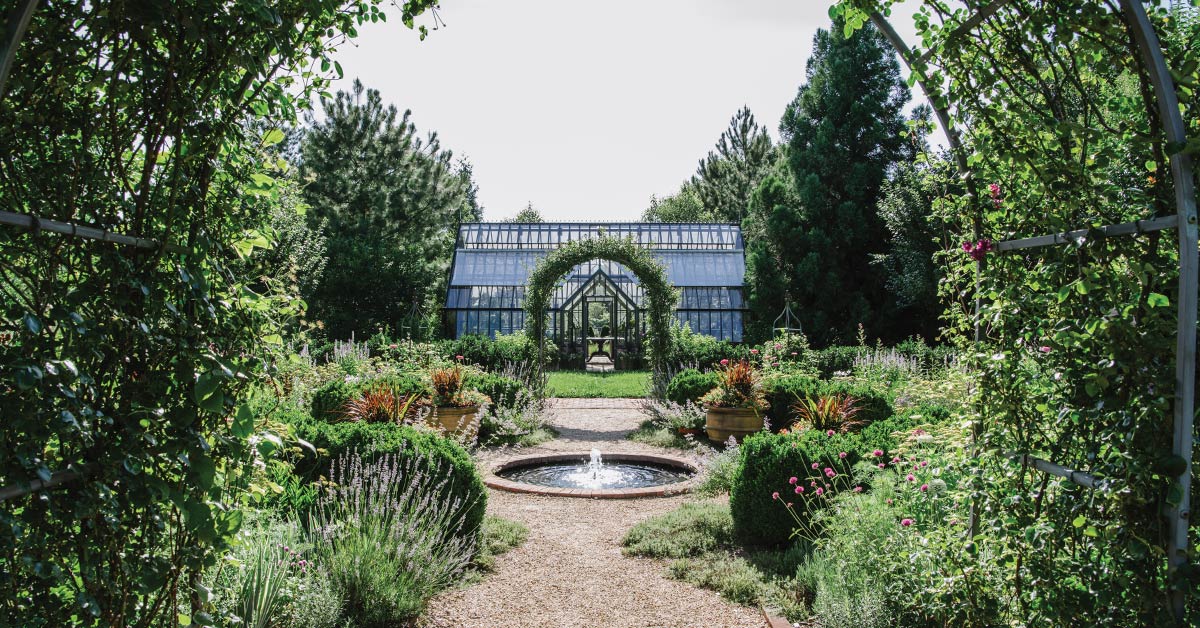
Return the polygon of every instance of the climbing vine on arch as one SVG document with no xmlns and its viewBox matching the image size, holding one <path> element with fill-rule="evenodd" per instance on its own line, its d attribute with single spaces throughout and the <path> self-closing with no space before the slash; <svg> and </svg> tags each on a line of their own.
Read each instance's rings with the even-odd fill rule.
<svg viewBox="0 0 1200 628">
<path fill-rule="evenodd" d="M 650 328 L 648 342 L 652 369 L 656 377 L 665 371 L 665 360 L 670 348 L 670 318 L 678 298 L 661 263 L 631 238 L 619 238 L 601 235 L 595 238 L 573 241 L 557 249 L 541 260 L 529 277 L 525 303 L 527 333 L 539 346 L 539 355 L 544 351 L 546 313 L 552 293 L 562 276 L 576 266 L 593 259 L 604 259 L 622 264 L 638 278 L 645 291 Z"/>
</svg>

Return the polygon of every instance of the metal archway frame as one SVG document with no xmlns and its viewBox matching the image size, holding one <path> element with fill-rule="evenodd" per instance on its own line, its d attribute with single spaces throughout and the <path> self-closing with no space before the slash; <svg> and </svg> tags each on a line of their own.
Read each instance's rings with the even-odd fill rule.
<svg viewBox="0 0 1200 628">
<path fill-rule="evenodd" d="M 1177 150 L 1169 156 L 1176 208 L 1175 215 L 1101 228 L 1108 235 L 1131 235 L 1174 227 L 1178 233 L 1179 265 L 1176 343 L 1176 366 L 1173 417 L 1172 454 L 1184 460 L 1184 471 L 1173 479 L 1180 498 L 1177 504 L 1169 504 L 1166 514 L 1168 574 L 1173 576 L 1189 565 L 1189 537 L 1195 399 L 1198 271 L 1200 267 L 1200 243 L 1197 226 L 1196 190 L 1191 156 Z M 1180 146 L 1186 145 L 1187 139 L 1173 80 L 1169 72 L 1158 35 L 1138 0 L 1119 0 L 1121 12 L 1138 51 L 1140 63 L 1152 83 L 1163 135 L 1168 143 Z M 960 176 L 967 182 L 972 176 L 961 140 L 947 106 L 931 96 L 938 91 L 929 84 L 925 69 L 932 53 L 917 57 L 880 12 L 879 2 L 873 2 L 869 16 L 873 24 L 891 44 L 911 71 L 934 110 L 946 136 Z M 1025 456 L 1023 460 L 1032 467 L 1094 489 L 1094 477 L 1047 461 Z M 952 39 L 977 28 L 989 17 L 1008 4 L 1009 0 L 994 0 L 977 9 L 949 34 Z M 1069 234 L 1050 234 L 1036 237 L 999 243 L 996 250 L 1009 251 L 1060 244 L 1069 241 Z M 1172 611 L 1180 625 L 1185 621 L 1187 591 L 1181 587 L 1171 587 L 1169 593 Z M 980 341 L 978 318 L 980 300 L 977 289 L 975 340 Z M 975 510 L 972 505 L 971 531 L 976 531 Z M 980 221 L 977 217 L 974 230 L 979 238 Z M 980 261 L 976 269 L 982 272 L 984 262 Z"/>
</svg>

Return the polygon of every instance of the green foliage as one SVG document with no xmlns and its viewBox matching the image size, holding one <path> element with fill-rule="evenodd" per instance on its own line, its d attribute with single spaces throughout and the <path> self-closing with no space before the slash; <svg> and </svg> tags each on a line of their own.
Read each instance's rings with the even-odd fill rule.
<svg viewBox="0 0 1200 628">
<path fill-rule="evenodd" d="M 749 346 L 742 344 L 736 344 L 694 332 L 690 328 L 688 324 L 681 324 L 677 321 L 672 321 L 670 329 L 672 342 L 666 363 L 671 366 L 680 365 L 687 367 L 694 366 L 702 370 L 709 370 L 716 367 L 723 358 L 732 361 L 750 358 Z"/>
<path fill-rule="evenodd" d="M 672 340 L 670 322 L 679 297 L 669 280 L 663 267 L 647 249 L 641 247 L 631 238 L 622 239 L 609 236 L 601 236 L 571 242 L 558 248 L 539 261 L 529 277 L 525 303 L 527 334 L 540 342 L 545 342 L 546 331 L 545 320 L 551 294 L 563 275 L 579 264 L 595 259 L 604 259 L 622 264 L 636 276 L 644 289 L 649 322 L 648 354 L 654 375 L 663 377 L 668 366 Z"/>
<path fill-rule="evenodd" d="M 351 92 L 340 91 L 332 98 L 322 99 L 324 116 L 309 116 L 309 126 L 302 138 L 300 176 L 306 183 L 304 191 L 310 226 L 325 230 L 329 257 L 338 263 L 327 265 L 316 289 L 306 296 L 312 317 L 322 322 L 329 337 L 342 338 L 356 332 L 364 335 L 379 327 L 399 331 L 414 304 L 427 307 L 439 298 L 458 222 L 475 216 L 479 208 L 470 206 L 470 176 L 455 168 L 451 153 L 442 149 L 435 133 L 421 140 L 407 110 L 401 116 L 394 106 L 385 106 L 378 91 L 367 89 L 356 79 Z"/>
<path fill-rule="evenodd" d="M 421 613 L 428 599 L 458 580 L 475 556 L 480 528 L 463 528 L 474 503 L 460 498 L 445 489 L 453 474 L 447 458 L 434 458 L 402 452 L 365 460 L 355 453 L 337 459 L 331 472 L 331 481 L 315 505 L 308 526 L 317 557 L 345 599 L 344 622 L 365 628 L 385 628 L 408 623 Z"/>
<path fill-rule="evenodd" d="M 769 174 L 759 188 L 757 205 L 764 216 L 766 242 L 757 244 L 749 257 L 756 295 L 753 304 L 760 319 L 771 321 L 780 313 L 788 297 L 808 336 L 819 346 L 850 338 L 858 322 L 883 329 L 891 323 L 883 277 L 870 266 L 871 255 L 883 252 L 888 233 L 875 211 L 887 170 L 909 156 L 900 134 L 904 127 L 902 109 L 910 96 L 889 43 L 870 26 L 847 36 L 838 22 L 831 31 L 818 30 L 806 74 L 807 81 L 785 113 L 780 124 L 791 181 Z"/>
<path fill-rule="evenodd" d="M 701 496 L 715 496 L 729 493 L 736 477 L 739 473 L 740 457 L 739 446 L 735 443 L 705 460 L 700 481 L 694 491 Z"/>
<path fill-rule="evenodd" d="M 282 166 L 266 152 L 283 134 L 250 132 L 249 120 L 271 127 L 290 120 L 333 76 L 313 68 L 330 63 L 333 44 L 383 16 L 374 0 L 262 2 L 249 6 L 207 2 L 135 3 L 101 1 L 64 1 L 33 11 L 27 34 L 9 49 L 15 56 L 0 103 L 5 127 L 0 136 L 0 208 L 9 212 L 91 226 L 148 240 L 147 248 L 6 227 L 0 235 L 0 335 L 12 338 L 0 346 L 0 486 L 22 485 L 60 473 L 84 475 L 59 489 L 4 501 L 0 514 L 0 555 L 5 556 L 0 624 L 30 626 L 139 626 L 175 623 L 180 609 L 205 622 L 191 584 L 237 532 L 255 463 L 278 449 L 279 436 L 261 432 L 239 402 L 248 384 L 261 375 L 280 328 L 302 312 L 261 260 L 270 207 L 280 199 L 274 175 Z M 398 10 L 409 23 L 432 3 L 409 0 Z"/>
<path fill-rule="evenodd" d="M 683 504 L 680 508 L 663 515 L 642 521 L 633 527 L 622 540 L 623 554 L 656 558 L 681 558 L 699 555 L 733 545 L 733 524 L 728 507 L 722 504 L 707 502 Z"/>
<path fill-rule="evenodd" d="M 437 343 L 438 349 L 443 356 L 454 357 L 461 355 L 465 363 L 479 366 L 487 370 L 498 371 L 515 364 L 535 364 L 537 360 L 537 347 L 524 332 L 519 331 L 509 335 L 497 334 L 494 340 L 483 335 L 467 334 L 453 340 L 448 340 Z M 553 355 L 557 350 L 547 340 L 546 357 Z"/>
<path fill-rule="evenodd" d="M 380 387 L 388 389 L 396 396 L 428 397 L 431 392 L 428 385 L 415 375 L 391 375 L 375 378 L 342 377 L 331 380 L 313 392 L 311 405 L 312 417 L 326 421 L 336 421 L 341 419 L 348 403 L 370 389 Z"/>
<path fill-rule="evenodd" d="M 320 568 L 299 524 L 295 520 L 275 521 L 263 515 L 258 517 L 239 534 L 236 545 L 223 556 L 221 563 L 205 574 L 204 585 L 209 589 L 211 604 L 218 617 L 227 622 L 256 626 L 285 626 L 289 628 L 334 628 L 340 619 L 342 603 L 325 570 Z"/>
<path fill-rule="evenodd" d="M 488 515 L 483 522 L 480 550 L 472 566 L 485 571 L 492 571 L 495 567 L 495 558 L 524 544 L 528 538 L 529 530 L 523 523 L 516 521 Z"/>
<path fill-rule="evenodd" d="M 790 539 L 795 521 L 771 494 L 790 488 L 789 477 L 800 476 L 815 463 L 822 467 L 850 467 L 858 460 L 861 443 L 856 435 L 838 434 L 831 435 L 811 430 L 792 434 L 758 433 L 747 438 L 740 447 L 739 471 L 730 490 L 730 505 L 736 536 L 743 542 L 755 545 L 772 545 L 784 543 Z M 812 516 L 806 509 L 808 502 L 797 502 L 797 514 L 802 517 Z M 843 451 L 847 456 L 844 460 L 838 457 Z"/>
<path fill-rule="evenodd" d="M 714 371 L 702 372 L 696 369 L 689 368 L 679 372 L 673 377 L 668 385 L 666 396 L 667 400 L 677 404 L 694 403 L 717 386 L 718 376 Z"/>
<path fill-rule="evenodd" d="M 706 210 L 702 203 L 694 183 L 685 180 L 677 193 L 662 198 L 652 195 L 650 199 L 650 206 L 642 213 L 642 220 L 646 222 L 675 223 L 690 222 L 718 222 L 712 213 Z"/>
<path fill-rule="evenodd" d="M 504 222 L 523 223 L 540 223 L 545 222 L 540 213 L 537 209 L 533 207 L 532 202 L 528 202 L 526 207 L 517 213 L 513 218 L 504 220 Z"/>
<path fill-rule="evenodd" d="M 295 464 L 296 475 L 310 481 L 329 475 L 333 462 L 356 453 L 363 457 L 365 463 L 386 455 L 401 454 L 407 458 L 421 458 L 425 464 L 439 466 L 446 482 L 438 487 L 439 498 L 460 500 L 465 506 L 461 514 L 461 527 L 455 522 L 455 527 L 463 538 L 474 538 L 483 520 L 486 509 L 486 489 L 472 458 L 458 443 L 425 429 L 386 423 L 326 423 L 314 421 L 296 426 L 299 436 L 317 448 L 318 454 L 308 453 Z"/>
<path fill-rule="evenodd" d="M 568 371 L 555 371 L 548 374 L 547 393 L 548 397 L 589 398 L 639 398 L 645 396 L 649 388 L 651 374 L 645 371 L 620 371 L 609 373 L 592 373 Z"/>
<path fill-rule="evenodd" d="M 759 126 L 748 107 L 743 107 L 737 111 L 731 119 L 727 128 L 718 139 L 715 152 L 711 151 L 700 163 L 691 183 L 706 212 L 711 215 L 714 221 L 741 224 L 748 214 L 751 196 L 769 170 L 777 156 L 766 128 Z"/>
<path fill-rule="evenodd" d="M 521 381 L 505 376 L 488 373 L 470 374 L 465 377 L 463 384 L 464 388 L 475 390 L 487 396 L 495 407 L 507 409 L 515 408 L 520 403 L 529 403 L 532 399 L 528 390 Z"/>
<path fill-rule="evenodd" d="M 789 376 L 766 380 L 764 387 L 772 409 L 769 413 L 774 427 L 781 428 L 786 427 L 796 420 L 797 416 L 793 407 L 797 401 L 810 400 L 816 401 L 821 397 L 838 395 L 854 397 L 860 409 L 855 419 L 866 425 L 892 416 L 893 409 L 887 396 L 871 385 L 852 380 L 819 380 L 802 376 Z"/>
</svg>

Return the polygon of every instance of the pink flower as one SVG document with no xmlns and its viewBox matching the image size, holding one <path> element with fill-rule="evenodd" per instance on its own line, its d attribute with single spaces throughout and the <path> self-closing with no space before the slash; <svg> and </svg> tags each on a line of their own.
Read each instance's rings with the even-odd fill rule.
<svg viewBox="0 0 1200 628">
<path fill-rule="evenodd" d="M 793 485 L 797 484 L 798 478 L 794 476 L 793 476 L 789 478 L 789 484 Z"/>
<path fill-rule="evenodd" d="M 793 506 L 793 503 L 791 502 L 787 502 L 786 505 L 789 509 L 790 508 Z"/>
<path fill-rule="evenodd" d="M 859 493 L 861 493 L 863 491 L 863 487 L 860 485 L 854 487 L 854 492 Z"/>
<path fill-rule="evenodd" d="M 915 477 L 911 474 L 906 475 L 906 479 L 908 482 L 912 482 L 915 481 Z"/>
<path fill-rule="evenodd" d="M 877 449 L 873 451 L 872 456 L 877 457 L 882 456 L 884 452 L 879 449 Z"/>
<path fill-rule="evenodd" d="M 398 345 L 396 344 L 388 344 L 389 348 L 393 349 L 397 348 Z"/>
<path fill-rule="evenodd" d="M 750 352 L 751 354 L 756 355 L 760 352 L 759 351 L 758 349 L 751 349 Z"/>
<path fill-rule="evenodd" d="M 816 490 L 816 494 L 819 496 L 823 494 L 824 493 L 824 489 L 819 487 Z"/>
<path fill-rule="evenodd" d="M 922 492 L 927 492 L 929 488 L 928 484 L 922 484 L 919 489 Z"/>
<path fill-rule="evenodd" d="M 455 358 L 456 360 L 460 361 L 464 359 L 465 358 L 461 355 L 456 355 Z"/>
<path fill-rule="evenodd" d="M 847 452 L 840 452 L 839 454 L 839 458 L 841 459 L 845 459 L 847 456 L 848 455 Z"/>
<path fill-rule="evenodd" d="M 811 468 L 814 469 L 819 469 L 819 464 L 818 462 L 814 462 L 811 464 Z"/>
<path fill-rule="evenodd" d="M 890 498 L 886 500 L 886 502 L 888 505 L 892 505 L 893 503 L 893 499 Z"/>
<path fill-rule="evenodd" d="M 789 355 L 796 356 L 799 354 L 797 352 L 791 352 L 791 354 Z"/>
<path fill-rule="evenodd" d="M 923 468 L 927 467 L 929 463 L 927 462 L 929 461 L 923 461 L 920 463 L 920 467 Z"/>
<path fill-rule="evenodd" d="M 1040 346 L 1038 350 L 1042 353 L 1048 353 L 1052 351 L 1051 347 L 1047 346 Z"/>
<path fill-rule="evenodd" d="M 913 524 L 913 520 L 908 518 L 906 518 L 901 520 L 901 525 L 905 527 L 909 527 Z"/>
<path fill-rule="evenodd" d="M 782 344 L 780 343 L 776 343 L 775 342 L 774 347 L 776 350 L 782 349 Z"/>
<path fill-rule="evenodd" d="M 912 433 L 917 436 L 923 435 L 926 433 L 923 429 L 919 428 L 915 428 Z"/>
<path fill-rule="evenodd" d="M 885 468 L 885 463 L 878 463 L 877 467 L 881 469 Z"/>
<path fill-rule="evenodd" d="M 826 431 L 827 436 L 833 436 L 835 433 L 832 429 Z"/>
<path fill-rule="evenodd" d="M 802 494 L 804 491 L 804 487 L 799 485 L 795 487 L 794 492 L 794 493 L 798 494 Z"/>
<path fill-rule="evenodd" d="M 896 456 L 892 458 L 891 462 L 894 463 L 898 463 L 900 462 L 900 458 L 897 456 Z"/>
<path fill-rule="evenodd" d="M 729 364 L 729 360 L 727 359 L 723 359 L 719 361 L 722 366 L 725 366 Z"/>
<path fill-rule="evenodd" d="M 772 499 L 774 500 L 778 500 L 779 498 L 779 491 L 778 493 L 777 491 L 772 493 Z"/>
<path fill-rule="evenodd" d="M 835 477 L 836 473 L 831 469 L 827 469 L 825 473 L 826 477 L 831 478 Z"/>
</svg>

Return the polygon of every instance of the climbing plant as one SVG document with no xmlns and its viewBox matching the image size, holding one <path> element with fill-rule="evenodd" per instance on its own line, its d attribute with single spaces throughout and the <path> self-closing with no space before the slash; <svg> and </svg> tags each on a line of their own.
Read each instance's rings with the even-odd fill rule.
<svg viewBox="0 0 1200 628">
<path fill-rule="evenodd" d="M 252 495 L 253 460 L 279 446 L 278 437 L 266 431 L 245 402 L 246 386 L 266 372 L 282 321 L 299 313 L 299 303 L 278 289 L 254 252 L 270 244 L 262 227 L 279 191 L 273 181 L 280 161 L 268 151 L 285 136 L 271 125 L 295 114 L 340 71 L 330 56 L 334 46 L 364 23 L 382 19 L 376 0 L 293 0 L 133 2 L 68 0 L 24 3 L 33 12 L 27 33 L 18 41 L 11 23 L 0 50 L 16 50 L 12 70 L 0 100 L 0 210 L 134 235 L 155 244 L 146 247 L 78 239 L 36 229 L 0 228 L 0 582 L 0 626 L 155 626 L 211 624 L 200 576 L 241 526 L 240 508 Z M 432 2 L 403 2 L 402 17 L 407 24 Z"/>
<path fill-rule="evenodd" d="M 1081 0 L 969 2 L 970 10 L 935 1 L 922 2 L 914 18 L 920 45 L 911 52 L 914 80 L 923 81 L 935 105 L 948 111 L 962 138 L 972 194 L 945 199 L 939 206 L 965 246 L 942 255 L 948 272 L 942 295 L 961 306 L 946 313 L 949 330 L 974 349 L 980 418 L 974 489 L 980 533 L 968 547 L 1004 572 L 1004 591 L 988 591 L 1004 601 L 997 624 L 1060 625 L 1076 622 L 1099 626 L 1166 625 L 1173 622 L 1169 591 L 1198 587 L 1194 570 L 1168 571 L 1166 511 L 1178 504 L 1188 461 L 1171 456 L 1177 298 L 1179 251 L 1173 231 L 1105 238 L 1100 226 L 1173 215 L 1176 210 L 1168 164 L 1172 154 L 1200 150 L 1195 136 L 1184 146 L 1166 142 L 1150 76 L 1139 55 L 1130 16 L 1115 2 Z M 1179 89 L 1185 119 L 1193 135 L 1198 128 L 1194 91 L 1200 84 L 1196 10 L 1182 5 L 1168 7 L 1146 6 Z M 853 30 L 895 3 L 845 0 L 835 7 Z M 1084 233 L 1054 246 L 1018 250 L 994 246 L 996 242 L 1080 229 Z M 1035 456 L 1085 473 L 1094 490 L 1034 467 Z"/>
<path fill-rule="evenodd" d="M 563 275 L 579 264 L 595 259 L 604 259 L 622 264 L 638 278 L 646 294 L 649 321 L 648 354 L 656 378 L 666 371 L 665 361 L 670 351 L 670 322 L 672 313 L 678 301 L 678 294 L 669 281 L 665 269 L 648 250 L 640 246 L 631 238 L 618 238 L 602 234 L 598 237 L 572 241 L 555 250 L 539 261 L 528 280 L 525 305 L 527 332 L 539 345 L 539 355 L 544 350 L 546 313 L 553 292 Z"/>
</svg>

